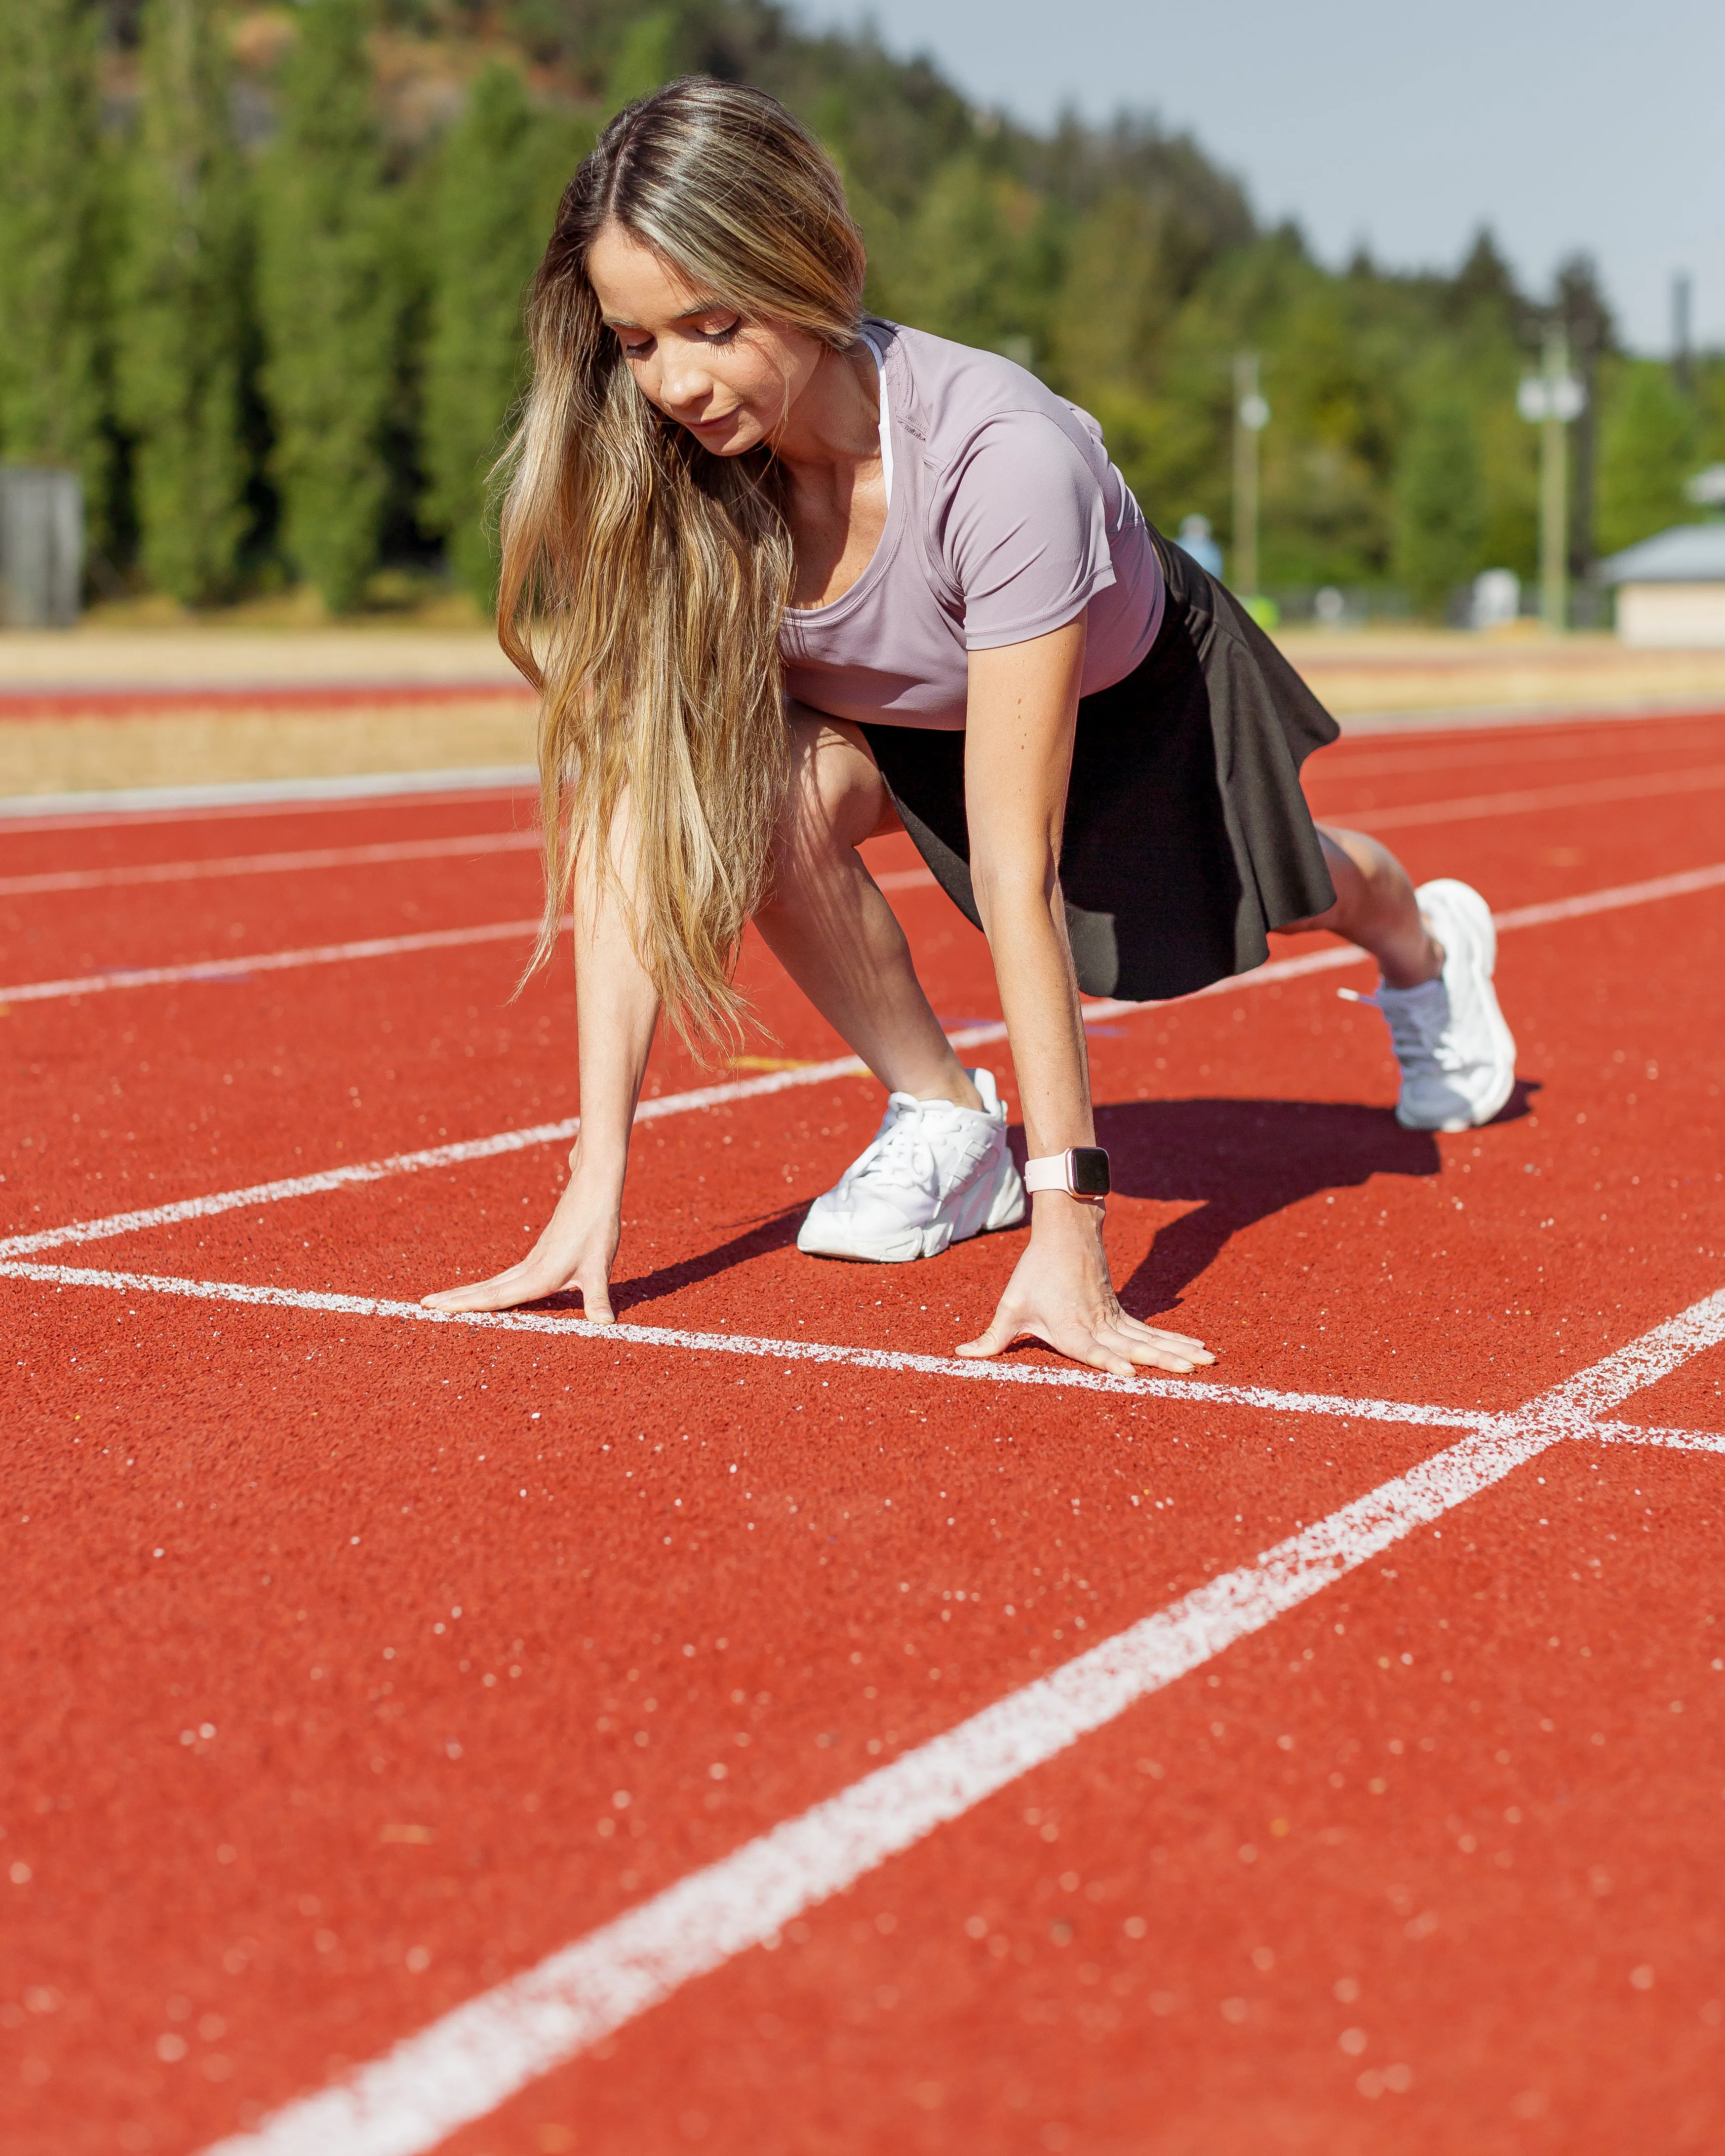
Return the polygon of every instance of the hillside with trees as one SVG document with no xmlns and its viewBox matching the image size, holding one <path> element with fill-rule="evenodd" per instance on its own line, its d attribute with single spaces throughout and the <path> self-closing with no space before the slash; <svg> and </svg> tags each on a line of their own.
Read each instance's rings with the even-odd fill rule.
<svg viewBox="0 0 1725 2156">
<path fill-rule="evenodd" d="M 521 380 L 520 307 L 562 184 L 611 111 L 677 73 L 755 81 L 786 100 L 834 150 L 871 248 L 871 303 L 882 313 L 1017 357 L 1095 413 L 1150 515 L 1168 530 L 1197 512 L 1229 543 L 1234 355 L 1255 351 L 1273 417 L 1263 436 L 1262 582 L 1296 613 L 1326 584 L 1440 619 L 1478 568 L 1534 569 L 1536 439 L 1514 403 L 1548 321 L 1564 322 L 1592 400 L 1577 428 L 1572 567 L 1697 512 L 1682 488 L 1700 465 L 1725 459 L 1725 360 L 1705 356 L 1684 376 L 1619 350 L 1605 298 L 1579 257 L 1545 296 L 1522 293 L 1487 233 L 1452 274 L 1388 272 L 1362 256 L 1337 274 L 1315 260 L 1296 227 L 1264 228 L 1240 186 L 1191 140 L 1142 116 L 1038 134 L 972 106 L 927 62 L 894 57 L 865 36 L 810 35 L 768 0 L 375 0 L 227 8 L 208 0 L 31 0 L 0 15 L 0 457 L 75 468 L 84 480 L 97 596 L 157 591 L 193 608 L 301 584 L 339 613 L 453 582 L 486 605 L 494 574 L 483 480 Z"/>
</svg>

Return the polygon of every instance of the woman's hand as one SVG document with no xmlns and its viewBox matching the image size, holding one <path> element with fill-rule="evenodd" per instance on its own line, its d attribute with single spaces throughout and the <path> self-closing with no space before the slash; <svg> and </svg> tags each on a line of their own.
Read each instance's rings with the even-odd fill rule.
<svg viewBox="0 0 1725 2156">
<path fill-rule="evenodd" d="M 1123 1312 L 1113 1289 L 1101 1241 L 1102 1206 L 1056 1191 L 1035 1194 L 1031 1241 L 1014 1270 L 989 1327 L 981 1337 L 956 1348 L 959 1357 L 988 1358 L 999 1353 L 1021 1336 L 1030 1335 L 1075 1361 L 1126 1378 L 1141 1365 L 1184 1374 L 1215 1359 L 1197 1339 L 1148 1327 Z"/>
<path fill-rule="evenodd" d="M 551 1219 L 526 1259 L 485 1281 L 427 1296 L 422 1300 L 428 1307 L 452 1312 L 492 1311 L 515 1307 L 575 1286 L 581 1291 L 586 1318 L 599 1325 L 614 1322 L 608 1291 L 609 1273 L 620 1240 L 621 1167 L 611 1172 L 596 1164 L 583 1165 L 579 1143 L 570 1156 L 571 1173 Z"/>
</svg>

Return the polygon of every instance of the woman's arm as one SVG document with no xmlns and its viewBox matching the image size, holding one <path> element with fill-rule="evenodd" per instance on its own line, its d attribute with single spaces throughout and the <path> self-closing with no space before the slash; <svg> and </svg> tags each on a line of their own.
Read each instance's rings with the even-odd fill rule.
<svg viewBox="0 0 1725 2156">
<path fill-rule="evenodd" d="M 971 654 L 964 770 L 973 886 L 993 957 L 1016 1072 L 1030 1158 L 1094 1143 L 1086 1049 L 1059 881 L 1059 850 L 1085 653 L 1083 617 L 1063 629 L 1024 643 Z M 1122 1376 L 1141 1363 L 1183 1373 L 1214 1359 L 1194 1339 L 1149 1327 L 1123 1312 L 1114 1294 L 1102 1243 L 1103 1204 L 1054 1191 L 1033 1195 L 1032 1236 L 985 1334 L 957 1349 L 960 1355 L 991 1356 L 1028 1332 L 1075 1359 Z"/>
<path fill-rule="evenodd" d="M 603 880 L 588 865 L 578 864 L 573 888 L 581 1125 L 569 1161 L 570 1174 L 552 1218 L 526 1258 L 488 1281 L 424 1297 L 429 1306 L 454 1312 L 510 1308 L 573 1286 L 581 1289 L 586 1317 L 601 1324 L 613 1322 L 608 1281 L 620 1237 L 620 1206 L 632 1123 L 659 1014 L 659 998 L 636 957 L 621 893 L 632 885 L 633 866 L 625 803 L 613 829 L 617 881 Z"/>
</svg>

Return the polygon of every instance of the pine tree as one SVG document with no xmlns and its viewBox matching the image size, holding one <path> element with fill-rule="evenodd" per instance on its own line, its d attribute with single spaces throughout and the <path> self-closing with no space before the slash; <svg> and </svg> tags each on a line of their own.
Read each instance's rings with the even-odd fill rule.
<svg viewBox="0 0 1725 2156">
<path fill-rule="evenodd" d="M 1660 361 L 1629 361 L 1611 387 L 1602 416 L 1598 489 L 1598 538 L 1602 552 L 1614 552 L 1676 524 L 1694 521 L 1698 513 L 1682 490 L 1700 461 L 1697 414 Z"/>
<path fill-rule="evenodd" d="M 97 67 L 100 9 L 90 0 L 7 0 L 0 8 L 0 454 L 8 460 L 73 470 L 83 481 L 88 534 L 94 550 L 111 543 L 115 467 L 110 342 L 110 165 L 100 134 Z"/>
<path fill-rule="evenodd" d="M 444 145 L 435 215 L 434 309 L 426 363 L 424 457 L 430 479 L 424 507 L 427 522 L 446 536 L 454 578 L 488 609 L 495 601 L 497 562 L 485 515 L 485 470 L 501 448 L 503 425 L 524 382 L 523 300 L 548 234 L 560 188 L 592 137 L 534 114 L 517 71 L 495 62 L 475 80 L 462 119 Z"/>
<path fill-rule="evenodd" d="M 937 169 L 903 236 L 901 247 L 880 280 L 886 299 L 897 318 L 947 337 L 1004 353 L 1032 366 L 1045 352 L 1050 299 L 1058 282 L 1060 261 L 1047 208 L 1029 189 L 978 157 L 965 152 Z"/>
<path fill-rule="evenodd" d="M 190 604 L 231 593 L 249 516 L 245 497 L 249 473 L 243 407 L 249 336 L 250 254 L 246 177 L 230 134 L 225 51 L 208 0 L 151 0 L 144 19 L 144 101 L 141 135 L 130 172 L 128 251 L 122 281 L 119 372 L 121 411 L 135 435 L 134 485 L 143 565 L 151 584 Z"/>
<path fill-rule="evenodd" d="M 1442 615 L 1455 588 L 1466 583 L 1481 566 L 1478 557 L 1485 525 L 1485 481 L 1472 415 L 1462 399 L 1451 396 L 1436 398 L 1419 412 L 1397 474 L 1394 545 L 1395 571 L 1421 613 Z"/>
<path fill-rule="evenodd" d="M 362 0 L 308 0 L 296 11 L 299 34 L 281 74 L 278 134 L 266 159 L 259 190 L 259 297 L 267 350 L 263 385 L 276 434 L 272 469 L 281 499 L 284 542 L 292 563 L 337 613 L 358 606 L 374 563 L 388 474 L 382 438 L 397 375 L 395 347 L 400 307 L 391 242 L 393 207 L 386 192 Z"/>
</svg>

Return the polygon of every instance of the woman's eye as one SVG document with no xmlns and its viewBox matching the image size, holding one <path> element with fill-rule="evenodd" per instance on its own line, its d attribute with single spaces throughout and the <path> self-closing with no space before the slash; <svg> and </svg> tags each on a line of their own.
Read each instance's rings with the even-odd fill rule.
<svg viewBox="0 0 1725 2156">
<path fill-rule="evenodd" d="M 701 335 L 707 342 L 717 344 L 727 343 L 733 339 L 740 326 L 740 320 L 735 317 L 721 318 L 701 326 Z"/>
</svg>

